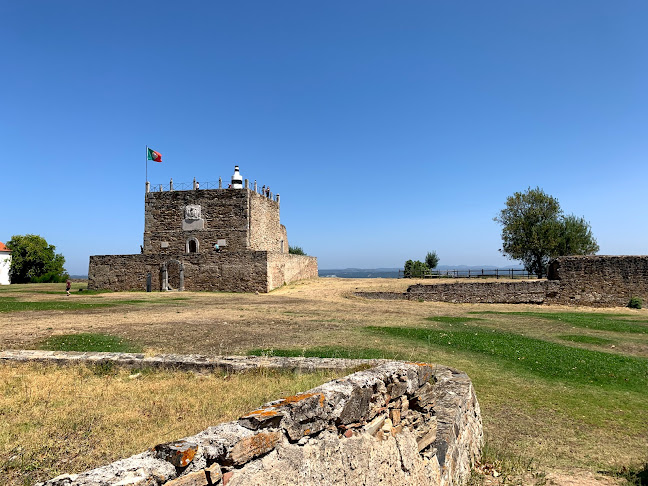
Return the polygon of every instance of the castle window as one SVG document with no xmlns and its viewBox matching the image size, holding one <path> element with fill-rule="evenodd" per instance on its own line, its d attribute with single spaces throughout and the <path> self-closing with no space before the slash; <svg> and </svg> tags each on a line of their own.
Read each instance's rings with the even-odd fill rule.
<svg viewBox="0 0 648 486">
<path fill-rule="evenodd" d="M 186 253 L 197 253 L 199 248 L 199 244 L 197 239 L 192 237 L 187 240 L 186 245 Z"/>
</svg>

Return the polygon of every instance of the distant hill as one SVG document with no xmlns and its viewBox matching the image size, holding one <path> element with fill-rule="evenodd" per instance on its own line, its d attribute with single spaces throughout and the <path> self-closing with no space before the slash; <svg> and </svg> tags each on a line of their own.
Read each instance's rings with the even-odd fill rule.
<svg viewBox="0 0 648 486">
<path fill-rule="evenodd" d="M 399 268 L 377 268 L 371 269 L 349 268 L 344 269 L 319 269 L 317 274 L 321 277 L 356 278 L 399 278 Z M 513 265 L 502 267 L 488 265 L 478 266 L 456 265 L 440 265 L 435 269 L 440 271 L 455 270 L 462 272 L 466 272 L 469 270 L 507 270 L 512 269 L 519 270 L 524 268 L 518 265 Z"/>
<path fill-rule="evenodd" d="M 317 274 L 321 277 L 357 278 L 398 278 L 399 268 L 383 268 L 369 269 L 347 268 L 345 269 L 319 269 Z"/>
</svg>

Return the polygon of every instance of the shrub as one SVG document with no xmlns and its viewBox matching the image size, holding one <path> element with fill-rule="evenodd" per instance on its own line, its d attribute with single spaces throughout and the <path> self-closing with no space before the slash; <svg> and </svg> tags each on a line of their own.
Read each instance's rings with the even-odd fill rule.
<svg viewBox="0 0 648 486">
<path fill-rule="evenodd" d="M 627 306 L 627 307 L 635 309 L 641 309 L 642 307 L 642 300 L 638 297 L 632 297 L 629 302 Z"/>
<path fill-rule="evenodd" d="M 290 246 L 289 244 L 289 254 L 302 255 L 306 255 L 306 254 L 302 248 L 298 246 Z"/>
<path fill-rule="evenodd" d="M 405 262 L 404 271 L 404 278 L 420 278 L 424 276 L 429 270 L 428 266 L 424 262 L 409 260 Z"/>
<path fill-rule="evenodd" d="M 62 275 L 57 272 L 49 272 L 42 275 L 33 277 L 30 278 L 31 283 L 60 283 L 65 282 L 69 277 L 67 273 L 62 274 Z"/>
</svg>

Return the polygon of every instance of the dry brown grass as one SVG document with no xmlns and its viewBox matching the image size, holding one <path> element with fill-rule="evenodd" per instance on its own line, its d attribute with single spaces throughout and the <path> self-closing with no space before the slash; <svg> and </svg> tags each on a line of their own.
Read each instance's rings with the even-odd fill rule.
<svg viewBox="0 0 648 486">
<path fill-rule="evenodd" d="M 31 348 L 50 335 L 86 332 L 104 333 L 124 337 L 143 346 L 148 354 L 161 353 L 244 354 L 254 348 L 282 349 L 307 349 L 318 346 L 381 349 L 385 354 L 396 353 L 406 358 L 454 366 L 467 372 L 475 384 L 482 410 L 489 445 L 503 457 L 513 456 L 522 461 L 533 461 L 537 467 L 615 471 L 627 466 L 636 468 L 648 459 L 648 394 L 603 391 L 587 386 L 564 386 L 540 379 L 533 379 L 501 363 L 476 355 L 366 333 L 365 326 L 433 327 L 437 325 L 423 318 L 433 316 L 475 316 L 469 312 L 491 311 L 568 312 L 626 314 L 630 317 L 648 319 L 648 310 L 574 308 L 561 306 L 465 304 L 370 300 L 354 297 L 353 291 L 405 291 L 413 280 L 324 278 L 287 285 L 268 294 L 184 293 L 153 293 L 131 292 L 90 295 L 74 292 L 71 298 L 83 302 L 115 302 L 137 299 L 146 303 L 78 311 L 18 312 L 0 314 L 0 348 Z M 590 334 L 615 339 L 615 348 L 606 351 L 642 357 L 648 356 L 648 336 L 595 332 L 544 319 L 516 316 L 482 316 L 488 319 L 475 324 L 566 344 L 556 339 L 557 334 Z M 30 289 L 61 290 L 60 286 L 16 286 L 0 289 L 0 296 L 11 295 L 30 300 L 65 299 L 65 295 L 33 293 Z M 159 389 L 170 389 L 174 378 L 160 375 Z M 598 351 L 603 348 L 585 344 L 569 344 Z M 207 406 L 196 403 L 193 407 L 200 409 Z M 282 395 L 270 393 L 270 399 Z M 157 397 L 167 396 L 161 390 Z M 157 441 L 149 439 L 147 446 Z"/>
<path fill-rule="evenodd" d="M 338 376 L 333 373 L 298 374 L 266 371 L 232 375 L 216 374 L 198 375 L 190 373 L 162 371 L 154 372 L 132 372 L 82 366 L 63 368 L 25 364 L 6 364 L 0 366 L 0 474 L 3 485 L 31 484 L 65 472 L 78 472 L 144 451 L 156 444 L 194 434 L 212 425 L 236 419 L 267 401 L 306 390 Z"/>
</svg>

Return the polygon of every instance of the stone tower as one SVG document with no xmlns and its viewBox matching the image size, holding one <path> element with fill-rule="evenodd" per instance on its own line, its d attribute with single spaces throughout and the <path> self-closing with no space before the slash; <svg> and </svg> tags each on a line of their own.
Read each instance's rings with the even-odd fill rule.
<svg viewBox="0 0 648 486">
<path fill-rule="evenodd" d="M 239 188 L 200 189 L 196 182 L 190 190 L 174 190 L 172 182 L 167 189 L 150 193 L 148 183 L 145 198 L 145 222 L 143 243 L 140 254 L 91 256 L 89 268 L 89 289 L 132 290 L 150 288 L 157 290 L 210 290 L 267 292 L 290 281 L 317 277 L 317 260 L 313 257 L 289 254 L 286 228 L 279 221 L 279 195 L 261 194 L 256 187 L 250 189 L 247 181 Z"/>
</svg>

